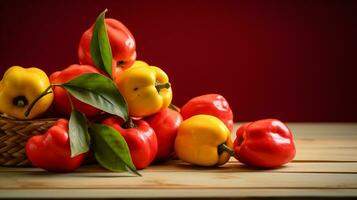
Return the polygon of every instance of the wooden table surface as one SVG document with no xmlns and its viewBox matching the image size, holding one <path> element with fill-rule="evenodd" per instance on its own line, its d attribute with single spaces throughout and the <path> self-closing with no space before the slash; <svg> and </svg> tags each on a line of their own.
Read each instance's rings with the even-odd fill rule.
<svg viewBox="0 0 357 200">
<path fill-rule="evenodd" d="M 258 170 L 247 168 L 240 164 L 234 159 L 222 167 L 218 168 L 208 168 L 194 167 L 178 161 L 172 161 L 159 165 L 154 165 L 141 171 L 143 177 L 135 177 L 127 173 L 115 173 L 107 171 L 95 165 L 81 167 L 76 173 L 61 174 L 51 174 L 35 168 L 10 168 L 0 167 L 0 198 L 119 198 L 140 198 L 144 197 L 151 198 L 159 197 L 164 198 L 198 197 L 207 198 L 236 198 L 259 197 L 291 197 L 295 198 L 304 197 L 333 197 L 337 198 L 346 197 L 357 197 L 357 124 L 347 123 L 289 123 L 288 125 L 294 134 L 297 148 L 297 155 L 293 162 L 283 167 L 272 170 Z"/>
</svg>

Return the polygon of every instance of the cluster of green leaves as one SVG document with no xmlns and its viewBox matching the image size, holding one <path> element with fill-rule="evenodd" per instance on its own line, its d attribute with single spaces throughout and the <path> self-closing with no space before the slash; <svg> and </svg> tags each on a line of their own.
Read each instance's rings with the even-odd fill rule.
<svg viewBox="0 0 357 200">
<path fill-rule="evenodd" d="M 69 122 L 69 132 L 71 151 L 71 156 L 73 157 L 86 152 L 92 147 L 96 159 L 100 165 L 112 171 L 128 171 L 140 175 L 133 164 L 130 154 L 128 146 L 123 137 L 114 129 L 110 127 L 98 124 L 89 123 L 84 114 L 81 113 L 72 106 L 72 111 Z M 127 121 L 129 117 L 127 105 L 123 97 L 120 93 L 112 79 L 100 74 L 92 73 L 84 74 L 63 84 L 55 85 L 61 87 L 67 91 L 73 97 L 83 102 L 106 112 L 120 117 Z M 90 49 L 91 54 L 94 64 L 110 77 L 112 77 L 112 54 L 105 23 L 105 14 L 107 10 L 104 10 L 97 18 L 94 26 Z"/>
</svg>

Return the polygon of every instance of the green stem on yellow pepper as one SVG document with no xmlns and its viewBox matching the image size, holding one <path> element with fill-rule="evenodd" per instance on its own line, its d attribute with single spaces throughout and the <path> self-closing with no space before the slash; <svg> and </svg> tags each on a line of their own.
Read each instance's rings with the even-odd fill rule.
<svg viewBox="0 0 357 200">
<path fill-rule="evenodd" d="M 168 81 L 167 83 L 156 83 L 155 86 L 158 92 L 160 92 L 160 90 L 165 88 L 168 89 L 172 86 L 171 85 Z"/>
<path fill-rule="evenodd" d="M 13 99 L 13 104 L 18 107 L 23 107 L 27 105 L 28 103 L 28 101 L 25 96 L 18 96 Z"/>
<path fill-rule="evenodd" d="M 49 85 L 39 96 L 34 99 L 35 100 L 31 102 L 31 103 L 24 114 L 27 118 L 35 104 L 43 97 L 51 93 L 52 93 L 52 91 L 48 91 L 53 87 L 51 86 L 56 86 L 54 85 Z"/>
<path fill-rule="evenodd" d="M 234 156 L 235 152 L 234 151 L 231 147 L 228 147 L 224 142 L 222 145 L 221 143 L 218 147 L 218 154 L 222 154 L 224 151 L 228 153 L 229 155 Z"/>
</svg>

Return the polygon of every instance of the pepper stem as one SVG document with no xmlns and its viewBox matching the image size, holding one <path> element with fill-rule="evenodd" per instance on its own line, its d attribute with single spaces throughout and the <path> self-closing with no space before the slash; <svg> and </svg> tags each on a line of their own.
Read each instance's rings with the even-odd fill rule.
<svg viewBox="0 0 357 200">
<path fill-rule="evenodd" d="M 125 61 L 122 60 L 117 62 L 117 67 L 122 68 L 125 62 Z"/>
<path fill-rule="evenodd" d="M 179 108 L 173 104 L 171 102 L 168 107 L 169 108 L 175 111 L 180 112 Z"/>
<path fill-rule="evenodd" d="M 43 97 L 51 93 L 52 93 L 52 91 L 48 91 L 52 88 L 53 85 L 49 85 L 39 96 L 34 99 L 35 100 L 31 102 L 31 103 L 24 114 L 26 118 L 27 116 L 28 118 L 28 116 L 30 113 L 35 104 Z"/>
<path fill-rule="evenodd" d="M 131 128 L 135 128 L 136 126 L 131 117 L 129 117 L 129 118 L 122 126 L 122 128 L 127 129 Z"/>
<path fill-rule="evenodd" d="M 15 97 L 13 100 L 13 104 L 18 107 L 23 107 L 27 105 L 28 103 L 28 101 L 25 96 L 17 96 L 19 97 Z"/>
<path fill-rule="evenodd" d="M 24 100 L 20 100 L 17 102 L 17 106 L 22 107 L 26 104 L 25 103 Z"/>
<path fill-rule="evenodd" d="M 218 154 L 222 154 L 224 151 L 228 153 L 229 155 L 234 156 L 235 153 L 233 149 L 229 147 L 224 143 L 222 145 L 221 143 L 218 147 Z"/>
<path fill-rule="evenodd" d="M 160 90 L 165 88 L 168 89 L 172 86 L 171 85 L 168 81 L 167 83 L 159 83 L 155 84 L 155 86 L 158 92 L 160 92 Z"/>
</svg>

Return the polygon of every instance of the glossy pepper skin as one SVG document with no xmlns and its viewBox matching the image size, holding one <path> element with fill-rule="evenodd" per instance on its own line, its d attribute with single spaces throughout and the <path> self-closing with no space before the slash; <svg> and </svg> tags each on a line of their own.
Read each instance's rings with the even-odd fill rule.
<svg viewBox="0 0 357 200">
<path fill-rule="evenodd" d="M 172 157 L 174 153 L 174 149 L 175 139 L 177 134 L 178 128 L 182 122 L 182 118 L 179 112 L 176 111 L 169 108 L 165 108 L 165 109 L 149 117 L 145 118 L 145 122 L 146 120 L 152 129 L 153 128 L 157 137 L 158 145 L 158 151 L 155 158 L 156 161 L 163 161 L 167 160 Z"/>
<path fill-rule="evenodd" d="M 235 157 L 241 162 L 249 166 L 261 168 L 274 168 L 282 165 L 291 161 L 294 157 L 296 153 L 295 145 L 294 145 L 292 133 L 286 125 L 280 121 L 275 119 L 265 119 L 261 120 L 244 124 L 237 130 L 236 135 L 237 136 L 234 142 Z"/>
<path fill-rule="evenodd" d="M 160 111 L 168 107 L 171 102 L 172 98 L 172 92 L 167 74 L 159 68 L 154 66 L 147 66 L 142 63 L 140 65 L 134 64 L 134 66 L 122 72 L 120 76 L 116 79 L 116 83 L 121 93 L 124 97 L 128 105 L 130 115 L 136 117 L 143 117 L 151 115 Z"/>
<path fill-rule="evenodd" d="M 230 156 L 229 152 L 223 151 L 220 147 L 224 144 L 232 149 L 233 146 L 232 141 L 230 136 L 230 132 L 223 122 L 217 118 L 213 116 L 207 115 L 195 115 L 183 121 L 178 130 L 175 142 L 175 151 L 178 157 L 179 158 L 184 161 L 195 165 L 206 166 L 217 166 L 225 164 L 229 160 Z"/>
<path fill-rule="evenodd" d="M 120 21 L 113 19 L 107 18 L 105 21 L 107 32 L 111 47 L 113 59 L 113 70 L 112 72 L 114 76 L 118 72 L 131 66 L 134 62 L 136 58 L 136 46 L 134 38 L 130 32 L 125 25 L 123 25 Z M 94 65 L 91 55 L 90 50 L 90 46 L 94 25 L 92 25 L 89 29 L 84 32 L 80 40 L 78 53 L 79 59 L 80 64 Z"/>
<path fill-rule="evenodd" d="M 25 117 L 24 113 L 32 102 L 34 100 L 43 92 L 50 86 L 50 82 L 45 72 L 37 68 L 23 68 L 19 66 L 13 66 L 8 69 L 5 73 L 0 83 L 0 113 L 4 113 L 10 116 L 14 117 L 18 119 L 31 119 L 36 117 L 42 114 L 49 108 L 52 103 L 53 99 L 53 94 L 51 93 L 41 98 L 33 108 L 30 113 L 28 117 Z"/>
<path fill-rule="evenodd" d="M 203 114 L 211 115 L 216 117 L 223 121 L 230 131 L 234 130 L 233 129 L 233 113 L 226 99 L 222 96 L 218 94 L 205 94 L 207 95 L 198 96 L 193 98 L 186 103 L 181 109 L 181 114 L 184 120 L 194 115 Z"/>
<path fill-rule="evenodd" d="M 44 169 L 51 172 L 71 172 L 76 170 L 81 164 L 84 159 L 84 154 L 77 155 L 76 157 L 71 158 L 71 154 L 69 138 L 68 129 L 68 121 L 65 119 L 60 119 L 43 135 L 37 135 L 33 136 L 27 141 L 26 146 L 26 153 L 28 158 L 34 166 Z"/>
<path fill-rule="evenodd" d="M 110 126 L 117 130 L 124 138 L 128 145 L 133 163 L 137 169 L 141 169 L 145 168 L 150 165 L 154 159 L 156 155 L 158 147 L 157 139 L 154 130 L 150 127 L 148 123 L 143 120 L 133 120 L 134 126 L 133 128 L 129 128 L 125 127 L 124 121 L 120 118 L 115 116 L 113 116 L 103 120 L 102 124 Z"/>
<path fill-rule="evenodd" d="M 96 67 L 88 65 L 83 65 L 73 64 L 61 71 L 54 72 L 50 77 L 51 84 L 59 84 L 64 83 L 73 79 L 83 74 L 88 73 L 100 73 Z M 70 116 L 72 110 L 68 95 L 66 91 L 62 88 L 58 87 L 54 87 L 54 103 L 56 110 L 66 116 Z M 87 116 L 94 116 L 102 112 L 99 109 L 84 103 L 72 97 L 71 99 L 75 108 Z"/>
</svg>

